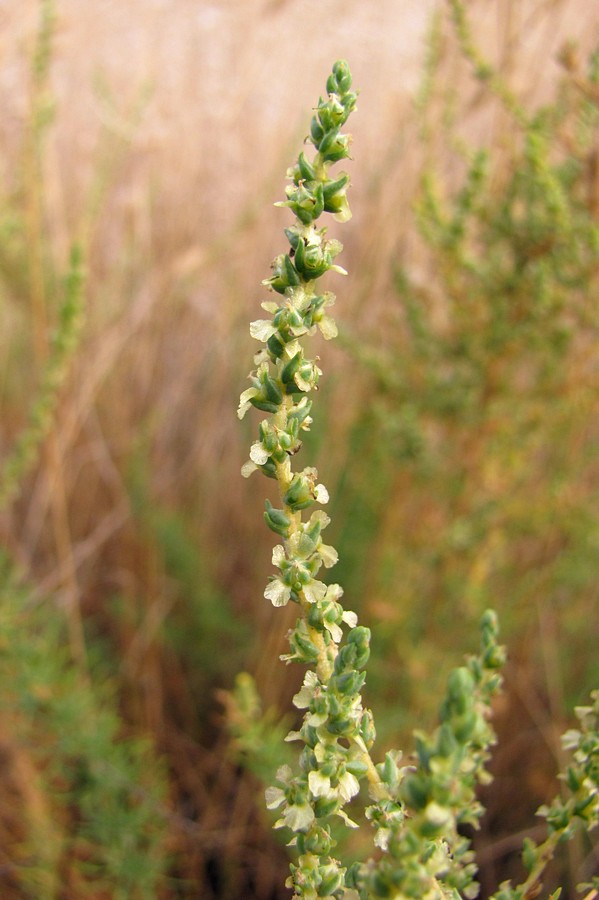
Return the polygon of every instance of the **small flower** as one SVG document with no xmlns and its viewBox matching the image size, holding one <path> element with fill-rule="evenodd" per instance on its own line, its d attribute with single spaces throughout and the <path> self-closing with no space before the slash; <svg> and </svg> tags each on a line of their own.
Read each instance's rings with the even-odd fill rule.
<svg viewBox="0 0 599 900">
<path fill-rule="evenodd" d="M 306 601 L 312 604 L 320 602 L 326 594 L 326 585 L 320 581 L 313 579 L 303 587 L 303 593 Z"/>
<path fill-rule="evenodd" d="M 315 361 L 306 359 L 303 354 L 303 349 L 298 340 L 292 340 L 286 345 L 284 353 L 288 360 L 284 368 L 281 376 L 284 383 L 290 385 L 295 383 L 299 391 L 308 392 L 317 388 L 319 379 L 322 374 L 322 370 L 317 366 Z"/>
<path fill-rule="evenodd" d="M 265 365 L 268 365 L 269 357 L 268 350 L 265 348 L 261 348 L 254 354 L 253 359 L 254 365 L 258 368 Z"/>
<path fill-rule="evenodd" d="M 314 489 L 314 495 L 317 502 L 324 504 L 328 503 L 329 499 L 329 495 L 326 487 L 322 484 L 317 484 Z"/>
<path fill-rule="evenodd" d="M 330 622 L 325 620 L 324 625 L 327 630 L 331 636 L 334 642 L 337 644 L 342 640 L 343 634 L 342 630 L 339 625 L 335 622 Z"/>
<path fill-rule="evenodd" d="M 335 548 L 320 542 L 318 548 L 318 552 L 326 568 L 332 568 L 338 561 L 338 554 Z"/>
<path fill-rule="evenodd" d="M 283 789 L 272 786 L 266 789 L 265 792 L 266 805 L 268 809 L 274 809 L 279 807 L 285 800 L 285 793 Z"/>
<path fill-rule="evenodd" d="M 374 843 L 377 847 L 385 852 L 388 852 L 388 847 L 389 839 L 391 836 L 391 829 L 383 827 L 377 829 L 374 839 Z"/>
<path fill-rule="evenodd" d="M 293 698 L 293 704 L 299 709 L 308 708 L 317 690 L 320 690 L 322 686 L 320 680 L 315 672 L 309 671 L 305 674 L 303 685 L 299 692 Z"/>
<path fill-rule="evenodd" d="M 300 391 L 309 392 L 310 390 L 315 389 L 322 374 L 322 370 L 313 361 L 305 359 L 295 373 L 294 380 Z"/>
<path fill-rule="evenodd" d="M 311 303 L 311 294 L 306 290 L 306 286 L 302 284 L 296 287 L 290 287 L 286 292 L 286 304 L 289 309 L 296 310 L 302 317 Z"/>
<path fill-rule="evenodd" d="M 314 770 L 309 773 L 308 780 L 310 790 L 314 797 L 328 797 L 335 796 L 335 792 L 331 787 L 331 781 L 330 777 L 323 775 L 319 770 Z"/>
<path fill-rule="evenodd" d="M 317 321 L 317 325 L 325 340 L 329 340 L 338 336 L 338 329 L 335 320 L 331 317 L 325 314 Z"/>
<path fill-rule="evenodd" d="M 267 461 L 270 454 L 261 441 L 256 441 L 251 445 L 250 452 L 250 458 L 257 466 L 264 465 Z"/>
<path fill-rule="evenodd" d="M 312 467 L 307 467 L 301 472 L 296 474 L 293 478 L 285 494 L 284 499 L 285 504 L 294 511 L 297 511 L 309 507 L 315 501 L 322 503 L 328 502 L 329 496 L 325 487 L 321 484 L 316 484 L 316 480 L 318 476 L 317 470 Z"/>
<path fill-rule="evenodd" d="M 313 320 L 321 332 L 325 340 L 329 340 L 338 336 L 338 329 L 335 320 L 325 312 L 326 308 L 334 305 L 336 299 L 334 294 L 330 292 L 326 292 L 324 296 L 324 301 L 318 310 L 314 315 Z"/>
<path fill-rule="evenodd" d="M 279 544 L 274 546 L 272 553 L 272 564 L 281 570 L 282 564 L 286 561 L 286 557 L 285 550 L 283 546 Z"/>
<path fill-rule="evenodd" d="M 289 539 L 288 544 L 290 555 L 296 558 L 307 559 L 312 556 L 316 552 L 318 544 L 318 539 L 314 540 L 315 539 L 302 528 L 302 530 L 294 533 Z"/>
<path fill-rule="evenodd" d="M 301 804 L 290 804 L 286 809 L 282 817 L 275 823 L 274 828 L 287 827 L 295 832 L 304 832 L 308 830 L 314 821 L 315 815 L 313 808 L 306 803 Z"/>
<path fill-rule="evenodd" d="M 272 300 L 269 300 L 261 302 L 261 306 L 265 311 L 269 312 L 273 315 L 277 313 L 280 308 L 276 302 Z"/>
<path fill-rule="evenodd" d="M 251 400 L 255 397 L 260 393 L 259 388 L 252 386 L 241 393 L 239 406 L 237 412 L 239 419 L 243 419 L 246 413 L 252 407 Z"/>
<path fill-rule="evenodd" d="M 355 628 L 358 621 L 358 617 L 356 613 L 349 610 L 345 610 L 342 615 L 342 620 L 351 628 Z"/>
<path fill-rule="evenodd" d="M 286 798 L 285 791 L 277 787 L 269 787 L 265 791 L 268 809 L 278 808 L 283 803 Z M 291 784 L 293 777 L 293 773 L 289 765 L 285 764 L 278 769 L 276 773 L 276 781 L 286 786 Z"/>
<path fill-rule="evenodd" d="M 305 798 L 304 790 L 298 791 L 294 781 L 292 770 L 287 764 L 277 770 L 276 780 L 285 786 L 283 788 L 272 786 L 266 789 L 265 794 L 267 808 L 274 809 L 284 805 L 282 817 L 275 823 L 274 828 L 288 827 L 293 831 L 306 831 L 314 821 L 315 815 L 313 810 Z M 289 802 L 288 797 L 293 797 L 296 802 Z"/>
<path fill-rule="evenodd" d="M 242 465 L 241 469 L 241 473 L 244 478 L 248 478 L 252 473 L 258 469 L 258 466 L 250 460 L 248 460 Z"/>
<path fill-rule="evenodd" d="M 430 830 L 431 836 L 440 832 L 451 822 L 452 815 L 451 811 L 447 808 L 434 801 L 428 803 L 424 811 L 425 827 Z"/>
<path fill-rule="evenodd" d="M 339 780 L 339 793 L 344 802 L 349 802 L 353 796 L 359 793 L 360 787 L 358 779 L 351 773 L 346 771 Z"/>
<path fill-rule="evenodd" d="M 282 394 L 277 381 L 272 378 L 269 369 L 268 359 L 263 359 L 258 365 L 257 369 L 249 375 L 253 385 L 241 393 L 238 411 L 239 419 L 243 418 L 251 404 L 261 410 L 271 413 L 276 413 L 282 400 Z"/>
<path fill-rule="evenodd" d="M 317 510 L 312 513 L 306 526 L 306 530 L 310 531 L 318 524 L 320 532 L 323 530 L 329 525 L 331 521 L 330 517 L 322 510 Z"/>
<path fill-rule="evenodd" d="M 349 185 L 349 175 L 343 172 L 333 181 L 328 181 L 323 190 L 325 211 L 333 213 L 335 220 L 339 222 L 344 222 L 349 220 L 352 215 L 347 198 L 347 189 Z"/>
<path fill-rule="evenodd" d="M 281 578 L 276 577 L 271 580 L 264 590 L 264 597 L 272 602 L 273 606 L 278 607 L 285 606 L 288 602 L 291 596 L 291 588 L 283 582 Z"/>
<path fill-rule="evenodd" d="M 266 342 L 278 330 L 271 320 L 256 320 L 250 324 L 250 335 L 254 338 L 263 342 Z"/>
</svg>

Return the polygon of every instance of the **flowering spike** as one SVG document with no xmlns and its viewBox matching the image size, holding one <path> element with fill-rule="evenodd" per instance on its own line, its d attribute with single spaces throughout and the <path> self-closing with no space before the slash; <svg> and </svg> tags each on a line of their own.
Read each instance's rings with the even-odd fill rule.
<svg viewBox="0 0 599 900">
<path fill-rule="evenodd" d="M 267 805 L 281 810 L 275 827 L 286 827 L 295 832 L 300 855 L 289 882 L 298 897 L 329 896 L 345 887 L 345 871 L 328 851 L 332 849 L 328 821 L 332 815 L 342 818 L 348 827 L 356 827 L 343 808 L 359 790 L 360 780 L 375 768 L 365 756 L 364 723 L 372 718 L 362 707 L 360 693 L 365 675 L 336 665 L 340 655 L 357 669 L 365 664 L 368 654 L 369 629 L 357 628 L 357 615 L 341 606 L 342 588 L 317 580 L 318 570 L 336 565 L 337 551 L 322 541 L 321 532 L 330 520 L 320 509 L 302 521 L 303 510 L 328 501 L 328 492 L 311 466 L 293 473 L 291 459 L 301 447 L 300 432 L 309 429 L 311 405 L 305 394 L 317 388 L 321 370 L 307 352 L 304 339 L 319 330 L 326 341 L 337 336 L 337 326 L 327 310 L 335 302 L 333 293 L 319 289 L 319 280 L 327 271 L 345 272 L 333 262 L 342 248 L 338 241 L 326 239 L 326 228 L 314 226 L 323 213 L 331 213 L 341 222 L 351 217 L 347 197 L 349 177 L 345 172 L 333 178 L 328 172 L 335 160 L 348 155 L 349 137 L 339 131 L 355 106 L 356 94 L 351 92 L 351 75 L 346 62 L 337 62 L 327 82 L 327 100 L 320 100 L 311 127 L 311 140 L 317 151 L 311 160 L 302 152 L 288 173 L 291 183 L 280 206 L 293 212 L 296 221 L 285 230 L 290 250 L 275 257 L 270 277 L 263 282 L 279 299 L 261 304 L 272 318 L 255 320 L 250 327 L 251 336 L 265 345 L 250 379 L 252 387 L 243 392 L 239 410 L 241 417 L 251 405 L 271 415 L 262 421 L 242 472 L 246 476 L 257 470 L 277 480 L 282 509 L 266 500 L 264 522 L 284 540 L 273 550 L 273 564 L 278 570 L 265 587 L 264 597 L 277 607 L 296 602 L 302 613 L 289 637 L 291 652 L 283 658 L 313 666 L 294 702 L 305 711 L 304 725 L 288 739 L 303 741 L 315 766 L 303 767 L 296 777 L 288 767 L 279 771 L 277 778 L 282 786 L 267 789 Z M 320 851 L 316 867 L 308 865 L 314 851 Z M 349 642 L 341 648 L 345 629 Z"/>
</svg>

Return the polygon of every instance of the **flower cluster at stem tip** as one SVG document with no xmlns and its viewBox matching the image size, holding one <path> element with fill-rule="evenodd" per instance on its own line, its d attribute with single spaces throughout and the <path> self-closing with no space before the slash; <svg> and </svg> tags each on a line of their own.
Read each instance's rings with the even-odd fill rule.
<svg viewBox="0 0 599 900">
<path fill-rule="evenodd" d="M 342 590 L 336 585 L 327 586 L 316 578 L 321 567 L 330 568 L 337 562 L 337 552 L 322 541 L 321 533 L 330 521 L 322 510 L 314 512 L 305 523 L 301 514 L 315 503 L 326 504 L 329 495 L 313 466 L 294 473 L 290 461 L 300 448 L 302 433 L 310 429 L 312 400 L 309 395 L 317 389 L 321 372 L 316 360 L 307 356 L 302 340 L 319 330 L 327 341 L 337 335 L 337 327 L 328 310 L 336 300 L 332 292 L 319 289 L 319 278 L 330 270 L 343 274 L 345 270 L 332 262 L 342 249 L 340 242 L 326 238 L 326 228 L 316 224 L 324 212 L 332 213 L 338 221 L 346 221 L 351 215 L 346 193 L 350 178 L 344 171 L 333 178 L 329 174 L 331 165 L 349 156 L 350 137 L 340 130 L 355 107 L 357 96 L 351 89 L 352 79 L 347 62 L 337 61 L 327 81 L 327 100 L 319 99 L 307 141 L 317 150 L 310 161 L 303 151 L 287 174 L 291 182 L 286 191 L 286 200 L 276 205 L 291 209 L 296 221 L 285 231 L 290 248 L 272 262 L 272 275 L 263 282 L 277 298 L 263 302 L 262 307 L 272 317 L 251 322 L 250 334 L 264 345 L 254 357 L 255 368 L 249 375 L 251 386 L 241 393 L 238 415 L 241 419 L 251 406 L 270 415 L 259 424 L 258 439 L 251 446 L 249 460 L 243 465 L 242 474 L 247 477 L 256 469 L 278 482 L 280 506 L 276 507 L 267 499 L 264 516 L 267 525 L 284 540 L 273 551 L 273 563 L 280 572 L 266 587 L 265 597 L 280 607 L 292 600 L 310 612 L 311 623 L 306 634 L 298 633 L 293 657 L 310 663 L 320 654 L 316 645 L 339 640 L 341 622 L 355 626 L 355 615 L 345 612 L 338 601 Z M 320 636 L 314 645 L 309 634 Z M 328 653 L 330 666 L 336 654 Z"/>
</svg>

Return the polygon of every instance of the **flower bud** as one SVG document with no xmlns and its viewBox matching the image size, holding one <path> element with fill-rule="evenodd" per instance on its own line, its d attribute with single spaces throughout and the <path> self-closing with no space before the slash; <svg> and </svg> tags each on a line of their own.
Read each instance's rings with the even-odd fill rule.
<svg viewBox="0 0 599 900">
<path fill-rule="evenodd" d="M 401 799 L 410 807 L 415 810 L 424 809 L 429 801 L 430 797 L 430 785 L 427 778 L 421 773 L 407 775 L 401 787 L 400 792 Z"/>
<path fill-rule="evenodd" d="M 352 759 L 354 760 L 349 760 L 346 764 L 347 771 L 359 778 L 365 775 L 368 771 L 368 767 L 366 763 L 359 759 Z"/>
<path fill-rule="evenodd" d="M 342 675 L 336 676 L 332 679 L 332 684 L 338 693 L 343 695 L 350 696 L 354 695 L 359 692 L 364 684 L 366 677 L 365 673 L 354 672 L 348 672 Z"/>
<path fill-rule="evenodd" d="M 384 783 L 393 788 L 399 784 L 399 769 L 396 757 L 393 753 L 387 752 L 384 763 L 378 767 L 383 781 Z"/>
<path fill-rule="evenodd" d="M 289 207 L 304 225 L 310 225 L 312 221 L 320 216 L 324 209 L 323 188 L 322 184 L 313 181 L 306 183 L 302 181 L 295 188 L 291 187 L 287 192 L 288 200 L 274 205 Z"/>
<path fill-rule="evenodd" d="M 465 712 L 472 704 L 474 688 L 474 680 L 468 668 L 461 666 L 451 672 L 448 679 L 447 690 L 447 696 L 451 705 L 451 709 L 459 713 Z"/>
<path fill-rule="evenodd" d="M 352 718 L 339 716 L 338 718 L 329 718 L 327 725 L 327 730 L 332 734 L 339 736 L 346 736 L 355 731 L 356 723 Z"/>
<path fill-rule="evenodd" d="M 435 751 L 437 755 L 443 758 L 449 758 L 456 749 L 456 741 L 451 728 L 447 723 L 443 723 L 439 729 L 437 734 Z"/>
<path fill-rule="evenodd" d="M 276 479 L 277 475 L 276 464 L 271 458 L 267 462 L 259 466 L 260 471 L 265 475 L 270 478 Z"/>
<path fill-rule="evenodd" d="M 420 823 L 420 832 L 424 837 L 432 839 L 443 834 L 448 825 L 451 820 L 451 811 L 448 809 L 433 801 L 428 804 L 425 809 L 423 818 Z"/>
<path fill-rule="evenodd" d="M 338 134 L 334 131 L 327 133 L 321 144 L 319 151 L 324 160 L 334 162 L 349 157 L 349 149 L 350 139 L 349 135 Z"/>
<path fill-rule="evenodd" d="M 483 664 L 486 669 L 495 669 L 502 668 L 506 660 L 506 655 L 505 650 L 501 645 L 493 644 L 490 646 L 486 647 L 483 653 Z"/>
<path fill-rule="evenodd" d="M 558 801 L 548 809 L 546 815 L 547 823 L 551 831 L 558 831 L 567 828 L 570 823 L 570 813 L 567 807 Z"/>
<path fill-rule="evenodd" d="M 311 713 L 318 715 L 326 714 L 328 711 L 328 698 L 324 693 L 316 696 L 311 700 L 309 708 Z M 323 768 L 323 773 L 328 775 L 333 774 L 330 772 L 326 772 Z"/>
<path fill-rule="evenodd" d="M 312 401 L 305 397 L 288 413 L 288 421 L 290 420 L 297 421 L 300 427 L 304 424 L 309 417 L 309 415 L 312 405 Z"/>
<path fill-rule="evenodd" d="M 328 159 L 327 154 L 328 151 L 337 140 L 339 136 L 339 128 L 332 128 L 324 133 L 323 137 L 318 147 L 318 150 L 323 159 Z"/>
<path fill-rule="evenodd" d="M 277 406 L 282 402 L 282 394 L 279 386 L 275 380 L 271 376 L 266 373 L 264 373 L 261 380 L 266 400 Z"/>
<path fill-rule="evenodd" d="M 360 721 L 359 732 L 367 748 L 371 748 L 373 745 L 376 738 L 376 731 L 372 714 L 370 710 L 364 710 Z"/>
<path fill-rule="evenodd" d="M 322 827 L 314 826 L 308 834 L 303 836 L 302 849 L 298 840 L 298 850 L 302 853 L 311 853 L 318 856 L 323 856 L 328 855 L 332 847 L 332 840 L 330 834 Z"/>
<path fill-rule="evenodd" d="M 357 653 L 356 648 L 354 644 L 349 643 L 341 647 L 335 659 L 334 666 L 334 670 L 336 674 L 344 673 L 344 671 L 353 669 Z"/>
<path fill-rule="evenodd" d="M 323 500 L 318 495 L 318 486 L 314 484 L 317 476 L 316 470 L 309 468 L 295 475 L 292 480 L 284 496 L 284 502 L 293 512 L 309 507 L 317 499 Z"/>
<path fill-rule="evenodd" d="M 475 710 L 471 710 L 459 716 L 453 717 L 450 724 L 455 737 L 460 743 L 464 744 L 472 737 L 475 732 L 480 720 L 479 716 Z"/>
<path fill-rule="evenodd" d="M 285 514 L 283 510 L 275 509 L 267 498 L 265 502 L 266 509 L 264 514 L 264 518 L 266 523 L 270 529 L 286 538 L 289 532 L 290 520 Z"/>
<path fill-rule="evenodd" d="M 303 359 L 294 376 L 294 385 L 287 385 L 287 392 L 294 394 L 298 391 L 306 392 L 317 388 L 319 378 L 322 373 L 318 366 L 312 360 Z"/>
<path fill-rule="evenodd" d="M 488 632 L 495 637 L 499 634 L 499 627 L 497 615 L 495 611 L 491 609 L 487 609 L 484 613 L 481 619 L 481 628 L 484 632 Z"/>
<path fill-rule="evenodd" d="M 323 627 L 322 616 L 321 610 L 317 604 L 311 604 L 307 616 L 308 624 L 313 628 L 317 629 L 322 631 Z"/>
<path fill-rule="evenodd" d="M 290 639 L 290 643 L 296 654 L 295 658 L 304 663 L 310 664 L 318 660 L 319 652 L 315 644 L 296 629 L 293 633 Z"/>
<path fill-rule="evenodd" d="M 315 814 L 317 818 L 321 819 L 331 815 L 335 812 L 339 804 L 338 799 L 334 796 L 329 798 L 320 796 L 315 802 L 314 807 Z"/>
<path fill-rule="evenodd" d="M 346 60 L 342 59 L 334 63 L 332 71 L 334 77 L 337 85 L 338 93 L 345 94 L 350 90 L 352 83 L 352 78 L 350 68 Z"/>
<path fill-rule="evenodd" d="M 346 193 L 349 180 L 349 176 L 344 175 L 336 181 L 327 183 L 323 188 L 324 210 L 333 214 L 338 221 L 347 221 L 351 216 L 351 212 L 347 198 Z"/>
<path fill-rule="evenodd" d="M 326 84 L 326 89 L 328 94 L 333 94 L 337 93 L 338 89 L 337 79 L 334 74 L 330 74 L 328 78 Z"/>
<path fill-rule="evenodd" d="M 281 358 L 285 349 L 285 343 L 280 332 L 276 332 L 267 340 L 266 345 L 273 359 Z"/>
<path fill-rule="evenodd" d="M 331 863 L 326 866 L 319 867 L 319 873 L 321 877 L 321 881 L 318 889 L 320 897 L 332 896 L 339 888 L 343 887 L 343 874 L 336 864 Z"/>
<path fill-rule="evenodd" d="M 310 134 L 312 142 L 318 147 L 319 143 L 322 139 L 324 135 L 324 130 L 317 117 L 315 115 L 311 121 Z"/>
<path fill-rule="evenodd" d="M 347 113 L 344 106 L 339 99 L 333 94 L 327 102 L 318 107 L 318 116 L 321 123 L 326 132 L 332 129 L 335 129 L 342 125 L 347 119 Z"/>
<path fill-rule="evenodd" d="M 316 173 L 312 164 L 306 159 L 305 155 L 302 150 L 298 157 L 298 169 L 301 178 L 306 181 L 313 181 L 316 177 Z"/>
<path fill-rule="evenodd" d="M 281 379 L 284 384 L 294 384 L 294 377 L 299 368 L 304 354 L 301 348 L 297 352 L 285 365 L 281 373 Z"/>
<path fill-rule="evenodd" d="M 362 626 L 357 626 L 348 634 L 348 646 L 352 645 L 356 647 L 355 668 L 363 668 L 366 664 L 370 655 L 370 650 L 369 646 L 371 633 L 369 628 Z"/>
<path fill-rule="evenodd" d="M 301 563 L 295 562 L 284 575 L 284 582 L 292 588 L 292 590 L 298 593 L 311 581 L 311 575 L 307 568 Z"/>
<path fill-rule="evenodd" d="M 273 274 L 270 278 L 263 281 L 263 284 L 269 285 L 272 289 L 279 293 L 284 294 L 288 287 L 292 286 L 296 286 L 300 284 L 300 279 L 291 259 L 288 254 L 280 254 L 273 262 L 272 266 Z"/>
<path fill-rule="evenodd" d="M 256 395 L 250 399 L 250 402 L 254 407 L 263 412 L 276 413 L 278 410 L 279 404 L 271 401 L 267 399 L 263 399 L 260 395 Z"/>
<path fill-rule="evenodd" d="M 578 791 L 581 785 L 581 779 L 579 775 L 575 770 L 575 769 L 570 766 L 566 769 L 565 780 L 567 785 L 570 790 L 574 793 Z"/>
<path fill-rule="evenodd" d="M 279 444 L 282 450 L 288 453 L 295 450 L 298 444 L 297 437 L 288 431 L 287 431 L 280 434 L 279 439 Z"/>
<path fill-rule="evenodd" d="M 298 273 L 306 280 L 314 280 L 324 274 L 332 266 L 332 257 L 325 247 L 321 244 L 307 244 L 305 240 L 299 240 L 295 257 L 295 265 Z"/>
<path fill-rule="evenodd" d="M 278 443 L 278 439 L 277 434 L 268 421 L 269 420 L 263 420 L 259 426 L 259 432 L 260 440 L 266 452 L 270 455 L 277 449 Z"/>
</svg>

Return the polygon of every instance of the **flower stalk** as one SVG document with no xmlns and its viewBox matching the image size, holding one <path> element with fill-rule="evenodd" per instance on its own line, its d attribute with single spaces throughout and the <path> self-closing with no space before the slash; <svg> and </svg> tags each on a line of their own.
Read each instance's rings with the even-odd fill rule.
<svg viewBox="0 0 599 900">
<path fill-rule="evenodd" d="M 295 835 L 300 863 L 292 868 L 290 883 L 298 897 L 334 896 L 344 886 L 345 870 L 332 855 L 331 816 L 337 816 L 354 828 L 343 807 L 358 793 L 362 777 L 378 785 L 381 779 L 368 752 L 375 735 L 370 712 L 363 709 L 360 692 L 365 679 L 363 669 L 369 654 L 370 630 L 357 625 L 357 614 L 342 607 L 342 587 L 320 580 L 321 569 L 331 569 L 337 561 L 337 551 L 323 541 L 322 533 L 331 520 L 322 509 L 311 510 L 328 502 L 328 493 L 313 466 L 295 471 L 291 464 L 311 423 L 312 396 L 322 374 L 317 358 L 308 357 L 304 340 L 318 330 L 327 341 L 337 336 L 337 327 L 329 311 L 336 299 L 333 293 L 320 287 L 320 280 L 327 272 L 346 273 L 335 261 L 343 246 L 330 238 L 318 221 L 326 212 L 342 223 L 352 217 L 346 194 L 350 179 L 345 171 L 331 176 L 331 166 L 349 157 L 350 137 L 341 130 L 357 104 L 350 71 L 346 61 L 336 62 L 326 84 L 327 97 L 318 101 L 307 141 L 315 150 L 312 160 L 303 151 L 287 174 L 290 180 L 285 200 L 276 205 L 292 210 L 296 221 L 284 231 L 290 247 L 273 261 L 271 275 L 264 283 L 275 297 L 261 304 L 271 318 L 257 320 L 250 325 L 250 334 L 264 345 L 254 357 L 255 368 L 250 374 L 250 387 L 242 393 L 238 413 L 242 418 L 251 406 L 271 416 L 262 420 L 242 473 L 246 477 L 256 470 L 277 481 L 279 505 L 266 501 L 264 522 L 283 540 L 273 550 L 272 563 L 279 572 L 269 580 L 264 596 L 276 607 L 296 603 L 300 614 L 289 636 L 290 652 L 282 658 L 287 662 L 301 662 L 309 667 L 302 688 L 294 698 L 295 707 L 305 711 L 302 727 L 286 739 L 302 743 L 299 775 L 283 766 L 278 773 L 278 785 L 267 790 L 267 806 L 281 810 L 276 827 L 288 826 Z"/>
</svg>

